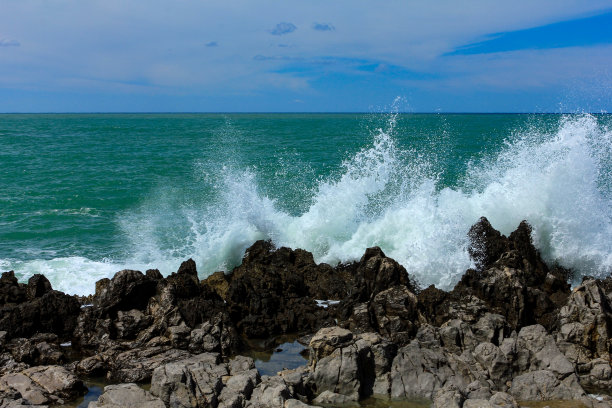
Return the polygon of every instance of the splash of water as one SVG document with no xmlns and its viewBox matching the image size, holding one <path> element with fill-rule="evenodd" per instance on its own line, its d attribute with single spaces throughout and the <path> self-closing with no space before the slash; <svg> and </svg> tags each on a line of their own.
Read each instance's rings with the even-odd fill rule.
<svg viewBox="0 0 612 408">
<path fill-rule="evenodd" d="M 280 209 L 275 201 L 260 193 L 255 173 L 228 167 L 223 170 L 221 195 L 215 205 L 202 210 L 192 208 L 187 211 L 192 237 L 190 251 L 206 274 L 216 270 L 227 270 L 238 263 L 245 249 L 256 239 L 271 239 L 276 245 L 307 249 L 313 253 L 317 261 L 333 264 L 358 259 L 367 247 L 377 245 L 402 264 L 424 284 L 432 283 L 445 288 L 451 287 L 471 264 L 467 251 L 467 231 L 480 216 L 486 216 L 502 233 L 509 234 L 524 218 L 534 226 L 534 242 L 549 262 L 557 262 L 585 274 L 603 276 L 612 270 L 612 227 L 610 191 L 609 153 L 612 140 L 612 132 L 599 126 L 594 116 L 567 117 L 551 135 L 532 128 L 516 136 L 495 156 L 469 166 L 460 187 L 438 189 L 438 178 L 429 162 L 417 152 L 399 150 L 393 137 L 396 117 L 392 116 L 387 128 L 376 130 L 372 145 L 343 162 L 341 175 L 320 182 L 313 193 L 311 206 L 300 215 L 294 216 Z"/>
<path fill-rule="evenodd" d="M 238 163 L 229 163 L 219 171 L 215 181 L 213 199 L 205 204 L 185 203 L 170 190 L 164 190 L 139 210 L 121 217 L 123 231 L 132 243 L 131 259 L 118 263 L 100 263 L 79 258 L 27 262 L 16 266 L 27 273 L 46 272 L 57 289 L 83 293 L 91 292 L 95 280 L 107 276 L 124 267 L 143 269 L 154 266 L 169 274 L 186 257 L 194 258 L 203 277 L 217 270 L 228 270 L 239 263 L 246 248 L 258 239 L 271 239 L 276 245 L 310 250 L 318 262 L 337 263 L 358 259 L 367 247 L 377 245 L 400 263 L 423 284 L 432 284 L 449 289 L 472 264 L 467 252 L 467 230 L 483 215 L 504 234 L 509 234 L 524 218 L 532 225 L 534 242 L 547 260 L 576 270 L 582 275 L 604 276 L 612 271 L 612 132 L 588 115 L 565 117 L 556 130 L 549 132 L 535 128 L 511 136 L 502 151 L 471 164 L 457 186 L 441 188 L 435 166 L 419 152 L 399 149 L 394 138 L 397 117 L 392 115 L 386 127 L 375 130 L 372 144 L 343 162 L 340 174 L 320 181 L 312 192 L 311 204 L 301 214 L 293 215 L 283 210 L 275 200 L 263 194 L 256 170 L 243 170 Z M 91 286 L 88 290 L 73 284 L 84 280 Z"/>
</svg>

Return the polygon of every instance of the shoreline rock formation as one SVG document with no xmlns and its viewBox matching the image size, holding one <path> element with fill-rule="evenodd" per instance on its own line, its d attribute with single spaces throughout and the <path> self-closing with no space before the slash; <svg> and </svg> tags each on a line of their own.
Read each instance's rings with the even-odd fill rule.
<svg viewBox="0 0 612 408">
<path fill-rule="evenodd" d="M 315 263 L 311 253 L 300 249 L 274 248 L 270 242 L 258 241 L 247 250 L 241 265 L 228 274 L 218 273 L 199 281 L 194 260 L 185 261 L 176 272 L 165 278 L 156 270 L 140 271 L 122 270 L 112 278 L 99 281 L 89 303 L 53 290 L 44 275 L 34 275 L 27 284 L 18 283 L 12 272 L 5 272 L 0 280 L 0 407 L 60 404 L 85 393 L 82 378 L 104 376 L 111 384 L 91 407 L 141 406 L 192 407 L 291 407 L 351 404 L 373 395 L 397 399 L 426 398 L 436 407 L 518 407 L 518 401 L 576 400 L 588 407 L 611 407 L 612 397 L 591 398 L 590 393 L 609 393 L 612 388 L 612 278 L 601 280 L 586 277 L 573 291 L 568 282 L 570 271 L 546 265 L 531 242 L 531 227 L 525 221 L 508 237 L 502 236 L 484 217 L 468 231 L 476 267 L 467 271 L 453 290 L 447 292 L 431 286 L 421 290 L 404 268 L 377 248 L 369 248 L 358 262 L 334 267 Z M 251 358 L 242 356 L 249 338 L 273 338 L 286 332 L 310 336 L 308 365 L 273 376 L 260 376 Z M 327 307 L 318 306 L 316 299 L 339 301 Z M 147 391 L 137 385 L 151 383 Z"/>
</svg>

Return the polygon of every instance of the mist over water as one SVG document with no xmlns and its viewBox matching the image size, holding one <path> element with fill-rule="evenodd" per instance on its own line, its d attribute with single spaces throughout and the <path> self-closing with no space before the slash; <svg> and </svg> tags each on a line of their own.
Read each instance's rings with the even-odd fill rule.
<svg viewBox="0 0 612 408">
<path fill-rule="evenodd" d="M 56 289 L 81 294 L 92 292 L 94 282 L 124 268 L 136 269 L 159 268 L 165 275 L 177 269 L 180 262 L 192 256 L 202 277 L 218 270 L 229 270 L 239 264 L 245 249 L 258 239 L 271 239 L 275 245 L 310 250 L 317 261 L 333 264 L 358 260 L 368 246 L 380 246 L 386 254 L 401 263 L 422 284 L 450 289 L 472 264 L 467 252 L 467 230 L 483 215 L 504 234 L 510 234 L 524 218 L 533 226 L 533 240 L 547 261 L 574 269 L 578 275 L 604 276 L 612 272 L 612 132 L 593 115 L 570 115 L 547 127 L 536 121 L 517 128 L 492 148 L 486 142 L 475 140 L 479 150 L 466 163 L 454 164 L 455 173 L 449 176 L 449 163 L 462 161 L 460 153 L 445 149 L 454 135 L 443 128 L 411 146 L 399 141 L 413 137 L 400 128 L 401 115 L 378 116 L 363 126 L 356 149 L 344 152 L 341 164 L 317 172 L 317 160 L 325 161 L 328 152 L 315 128 L 306 143 L 312 143 L 308 154 L 297 154 L 279 144 L 263 147 L 282 151 L 273 163 L 251 159 L 265 138 L 250 142 L 228 119 L 208 144 L 214 155 L 179 165 L 190 166 L 191 176 L 183 184 L 157 183 L 138 204 L 119 212 L 114 219 L 123 253 L 110 259 L 94 259 L 82 256 L 64 256 L 30 260 L 0 260 L 0 270 L 14 269 L 23 280 L 35 273 L 45 273 Z"/>
</svg>

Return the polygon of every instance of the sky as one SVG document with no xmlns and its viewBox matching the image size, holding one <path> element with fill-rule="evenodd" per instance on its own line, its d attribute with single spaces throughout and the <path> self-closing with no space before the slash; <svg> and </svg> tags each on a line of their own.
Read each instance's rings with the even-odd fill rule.
<svg viewBox="0 0 612 408">
<path fill-rule="evenodd" d="M 612 0 L 415 1 L 309 0 L 239 0 L 0 0 L 0 112 L 380 112 L 395 109 L 413 112 L 612 112 Z"/>
</svg>

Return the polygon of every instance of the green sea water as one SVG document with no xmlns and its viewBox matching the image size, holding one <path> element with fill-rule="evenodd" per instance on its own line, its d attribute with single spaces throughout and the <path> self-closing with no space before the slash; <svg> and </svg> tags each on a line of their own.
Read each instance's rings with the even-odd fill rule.
<svg viewBox="0 0 612 408">
<path fill-rule="evenodd" d="M 466 230 L 481 216 L 487 216 L 495 227 L 508 234 L 525 218 L 534 226 L 534 241 L 548 260 L 574 268 L 581 274 L 607 275 L 612 269 L 611 116 L 605 115 L 278 114 L 0 114 L 0 270 L 15 270 L 22 281 L 35 273 L 45 273 L 55 288 L 74 293 L 92 293 L 95 281 L 124 268 L 138 269 L 159 268 L 165 275 L 177 269 L 181 261 L 193 257 L 203 277 L 217 270 L 229 270 L 239 262 L 246 248 L 258 239 L 272 239 L 276 245 L 301 247 L 313 252 L 317 261 L 333 264 L 358 259 L 368 246 L 379 245 L 424 283 L 450 287 L 472 263 L 467 254 Z"/>
</svg>

